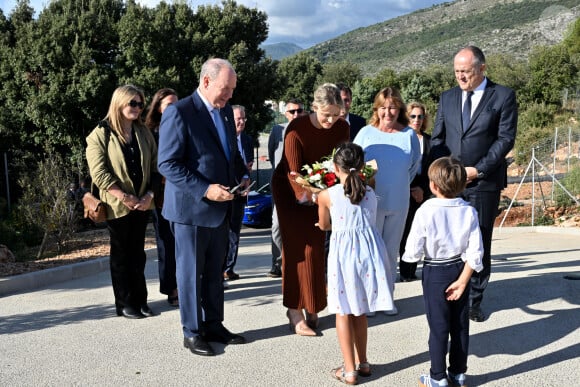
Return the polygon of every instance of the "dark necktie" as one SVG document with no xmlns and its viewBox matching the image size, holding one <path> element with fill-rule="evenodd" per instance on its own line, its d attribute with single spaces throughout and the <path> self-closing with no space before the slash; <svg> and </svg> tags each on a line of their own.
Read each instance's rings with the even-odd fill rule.
<svg viewBox="0 0 580 387">
<path fill-rule="evenodd" d="M 469 91 L 468 90 L 466 99 L 464 103 L 462 114 L 462 119 L 463 131 L 466 131 L 469 125 L 471 118 L 472 100 L 471 100 L 473 93 L 473 91 Z"/>
<path fill-rule="evenodd" d="M 217 129 L 219 137 L 227 159 L 229 160 L 230 158 L 229 147 L 227 141 L 227 137 L 226 130 L 223 123 L 222 119 L 219 113 L 219 109 L 215 108 L 212 111 L 212 112 L 214 119 L 215 125 Z"/>
</svg>

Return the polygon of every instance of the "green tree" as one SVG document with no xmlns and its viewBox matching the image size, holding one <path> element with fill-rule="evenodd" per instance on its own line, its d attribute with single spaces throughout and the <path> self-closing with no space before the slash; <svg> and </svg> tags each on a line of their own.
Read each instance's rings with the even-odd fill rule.
<svg viewBox="0 0 580 387">
<path fill-rule="evenodd" d="M 299 98 L 308 108 L 313 98 L 313 92 L 318 85 L 317 80 L 322 73 L 322 66 L 319 60 L 309 54 L 300 51 L 298 54 L 282 59 L 279 64 L 277 74 L 281 81 L 282 92 L 280 94 L 281 100 L 287 100 L 291 98 Z"/>
<path fill-rule="evenodd" d="M 546 103 L 561 106 L 562 98 L 562 91 L 566 88 L 575 85 L 576 77 L 578 69 L 572 62 L 568 50 L 562 45 L 558 45 L 551 47 L 536 47 L 530 56 L 529 61 L 529 67 L 530 77 L 528 82 L 522 90 L 522 100 L 527 104 L 532 102 L 539 103 Z"/>
<path fill-rule="evenodd" d="M 333 83 L 343 83 L 351 87 L 358 81 L 362 79 L 362 73 L 360 68 L 357 64 L 346 61 L 343 62 L 329 63 L 323 65 L 322 73 L 317 80 L 317 84 L 320 84 L 328 82 Z"/>
</svg>

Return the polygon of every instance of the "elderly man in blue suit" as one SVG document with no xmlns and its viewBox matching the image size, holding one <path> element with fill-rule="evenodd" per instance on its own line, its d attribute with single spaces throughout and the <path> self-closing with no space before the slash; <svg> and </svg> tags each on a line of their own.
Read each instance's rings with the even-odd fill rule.
<svg viewBox="0 0 580 387">
<path fill-rule="evenodd" d="M 232 188 L 240 184 L 242 188 L 247 185 L 248 172 L 237 147 L 232 108 L 228 103 L 236 86 L 237 76 L 231 64 L 226 60 L 215 58 L 205 62 L 201 69 L 198 89 L 192 95 L 169 106 L 163 114 L 160 129 L 158 161 L 159 171 L 166 178 L 165 197 L 162 215 L 170 222 L 176 243 L 176 274 L 185 347 L 195 354 L 205 356 L 216 355 L 213 349 L 208 343 L 212 341 L 227 344 L 245 344 L 244 337 L 230 332 L 223 326 L 224 310 L 223 265 L 228 243 L 228 223 L 232 200 L 235 194 Z"/>
<path fill-rule="evenodd" d="M 513 147 L 516 137 L 518 114 L 515 92 L 511 89 L 494 83 L 485 76 L 485 57 L 480 48 L 473 46 L 466 46 L 454 56 L 454 71 L 458 86 L 444 92 L 441 96 L 431 142 L 431 151 L 432 159 L 451 154 L 464 164 L 467 174 L 468 184 L 461 196 L 477 210 L 484 247 L 483 270 L 472 275 L 470 283 L 471 289 L 469 295 L 469 319 L 478 322 L 484 321 L 485 317 L 480 306 L 491 273 L 491 246 L 493 226 L 498 212 L 500 193 L 507 183 L 507 170 L 506 155 Z"/>
</svg>

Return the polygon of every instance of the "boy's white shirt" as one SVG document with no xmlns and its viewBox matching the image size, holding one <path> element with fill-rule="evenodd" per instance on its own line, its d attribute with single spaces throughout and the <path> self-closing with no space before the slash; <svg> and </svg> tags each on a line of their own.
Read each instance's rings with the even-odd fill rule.
<svg viewBox="0 0 580 387">
<path fill-rule="evenodd" d="M 460 254 L 462 260 L 468 264 L 474 271 L 479 272 L 483 269 L 482 259 L 483 253 L 483 244 L 476 210 L 461 198 L 448 199 L 438 198 L 433 198 L 424 202 L 415 215 L 407 241 L 404 254 L 402 258 L 404 262 L 417 262 L 426 256 L 434 260 L 450 258 Z"/>
</svg>

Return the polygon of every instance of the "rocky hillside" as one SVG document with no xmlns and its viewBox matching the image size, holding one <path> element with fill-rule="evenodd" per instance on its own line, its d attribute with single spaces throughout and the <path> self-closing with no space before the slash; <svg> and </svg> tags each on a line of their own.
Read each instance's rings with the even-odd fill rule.
<svg viewBox="0 0 580 387">
<path fill-rule="evenodd" d="M 561 41 L 570 23 L 580 17 L 580 2 L 575 0 L 459 0 L 438 5 L 367 27 L 357 29 L 312 47 L 308 51 L 325 63 L 346 61 L 359 63 L 365 76 L 374 75 L 385 67 L 400 70 L 425 67 L 432 64 L 449 64 L 450 60 L 457 49 L 467 44 L 476 44 L 488 54 L 501 53 L 509 53 L 521 58 L 526 58 L 534 46 L 556 44 Z"/>
</svg>

